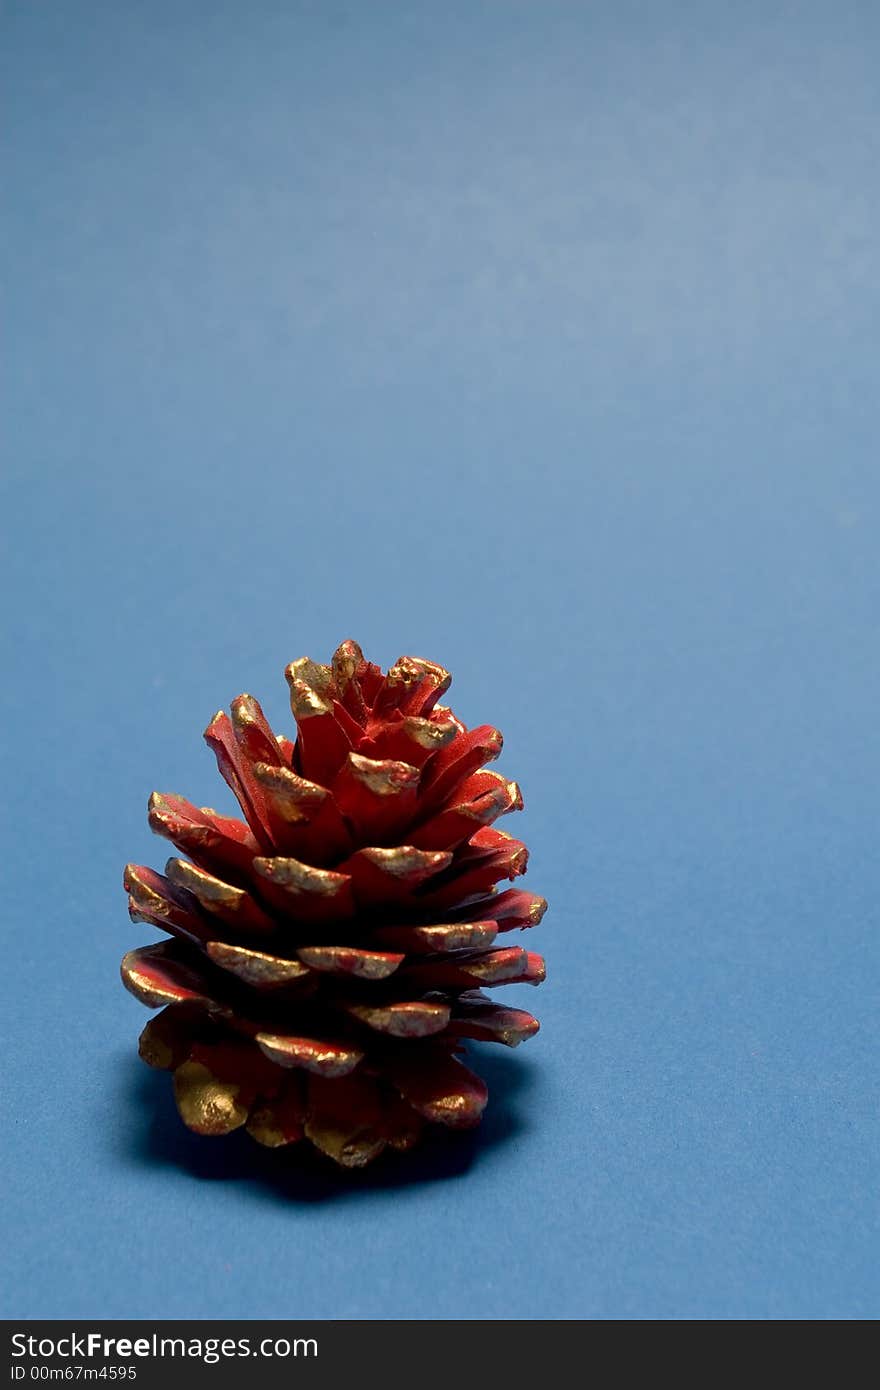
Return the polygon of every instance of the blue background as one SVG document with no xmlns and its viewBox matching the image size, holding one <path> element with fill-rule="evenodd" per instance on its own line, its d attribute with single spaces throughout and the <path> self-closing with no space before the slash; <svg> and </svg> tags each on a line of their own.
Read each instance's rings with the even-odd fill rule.
<svg viewBox="0 0 880 1390">
<path fill-rule="evenodd" d="M 20 1317 L 856 1318 L 878 1314 L 876 1069 L 880 614 L 878 8 L 867 3 L 400 2 L 49 0 L 4 5 L 7 395 L 13 406 L 3 473 L 5 774 L 5 1315 Z M 540 1037 L 513 1055 L 484 1052 L 494 1095 L 483 1134 L 351 1180 L 279 1162 L 242 1139 L 198 1141 L 175 1121 L 167 1076 L 143 1069 L 134 1052 L 146 1012 L 117 985 L 118 957 L 153 934 L 127 921 L 121 864 L 165 860 L 144 819 L 153 786 L 227 807 L 200 731 L 217 706 L 248 689 L 288 728 L 284 663 L 305 652 L 323 660 L 349 634 L 383 665 L 410 651 L 450 666 L 457 712 L 505 730 L 504 769 L 524 784 L 532 886 L 553 904 L 531 944 L 548 955 L 548 984 L 512 992 L 544 1020 Z"/>
</svg>

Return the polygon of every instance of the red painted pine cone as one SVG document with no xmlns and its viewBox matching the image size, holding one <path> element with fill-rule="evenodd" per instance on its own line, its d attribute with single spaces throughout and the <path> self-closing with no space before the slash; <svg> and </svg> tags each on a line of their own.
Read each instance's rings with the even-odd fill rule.
<svg viewBox="0 0 880 1390">
<path fill-rule="evenodd" d="M 305 1138 L 344 1167 L 363 1166 L 389 1145 L 404 1150 L 417 1141 L 425 1121 L 463 1128 L 478 1123 L 487 1098 L 486 1085 L 457 1059 L 465 1038 L 515 1045 L 538 1030 L 531 1014 L 490 1002 L 481 986 L 543 980 L 543 959 L 498 937 L 539 922 L 547 904 L 534 894 L 494 886 L 526 871 L 525 845 L 491 826 L 498 816 L 522 806 L 518 786 L 483 766 L 499 755 L 502 735 L 488 725 L 469 730 L 438 700 L 451 684 L 448 672 L 425 660 L 403 657 L 386 674 L 365 659 L 356 643 L 341 644 L 328 668 L 303 657 L 286 668 L 298 733 L 295 743 L 272 733 L 256 700 L 244 694 L 211 721 L 205 736 L 246 820 L 230 819 L 173 795 L 152 795 L 148 821 L 186 857 L 169 858 L 164 875 L 132 864 L 124 872 L 131 916 L 163 929 L 171 939 L 130 952 L 121 963 L 124 985 L 149 1007 L 166 1006 L 143 1030 L 139 1052 L 150 1065 L 173 1070 L 177 1104 L 185 1124 L 202 1134 L 224 1134 L 243 1125 L 262 1145 L 281 1146 Z"/>
</svg>

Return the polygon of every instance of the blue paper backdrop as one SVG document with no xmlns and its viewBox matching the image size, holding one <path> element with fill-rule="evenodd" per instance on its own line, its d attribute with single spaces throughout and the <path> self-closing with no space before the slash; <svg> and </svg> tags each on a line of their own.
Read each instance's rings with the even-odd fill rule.
<svg viewBox="0 0 880 1390">
<path fill-rule="evenodd" d="M 5 660 L 5 1094 L 4 1313 L 20 1317 L 846 1318 L 876 1316 L 878 781 L 878 249 L 878 9 L 870 3 L 537 3 L 51 1 L 4 5 L 7 395 L 12 408 L 3 469 Z M 293 1172 L 240 1141 L 198 1141 L 176 1124 L 167 1077 L 140 1067 L 134 1045 L 147 1013 L 117 985 L 118 956 L 153 933 L 128 922 L 120 878 L 124 860 L 164 862 L 143 815 L 152 786 L 228 806 L 199 733 L 216 707 L 247 688 L 285 725 L 284 663 L 305 652 L 322 659 L 348 634 L 384 663 L 413 650 L 451 666 L 458 713 L 505 730 L 504 769 L 524 784 L 532 886 L 553 902 L 533 945 L 548 954 L 548 985 L 511 992 L 542 1015 L 543 1033 L 523 1050 L 484 1063 L 495 1089 L 483 1136 L 350 1182 Z"/>
</svg>

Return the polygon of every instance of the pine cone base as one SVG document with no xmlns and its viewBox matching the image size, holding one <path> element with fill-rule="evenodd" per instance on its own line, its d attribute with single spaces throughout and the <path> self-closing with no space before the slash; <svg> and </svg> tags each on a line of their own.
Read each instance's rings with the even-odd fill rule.
<svg viewBox="0 0 880 1390">
<path fill-rule="evenodd" d="M 492 826 L 497 816 L 522 806 L 519 788 L 484 766 L 501 751 L 501 734 L 485 725 L 470 731 L 438 700 L 451 683 L 447 671 L 419 658 L 401 658 L 386 674 L 366 661 L 355 643 L 345 642 L 327 667 L 304 658 L 287 668 L 297 740 L 274 735 L 254 698 L 243 695 L 211 722 L 205 736 L 244 813 L 241 821 L 157 792 L 150 800 L 149 824 L 188 858 L 169 858 L 164 875 L 139 865 L 126 866 L 130 916 L 164 930 L 170 939 L 130 952 L 122 961 L 122 982 L 146 1005 L 163 1010 L 142 1031 L 139 1053 L 148 1065 L 173 1071 L 176 1104 L 184 1122 L 198 1134 L 221 1135 L 242 1127 L 259 1143 L 272 1148 L 308 1141 L 342 1167 L 363 1167 L 387 1148 L 408 1150 L 431 1124 L 464 1129 L 480 1123 L 488 1088 L 458 1057 L 468 1038 L 516 1046 L 539 1029 L 531 1014 L 495 1004 L 481 987 L 544 979 L 543 959 L 517 946 L 498 946 L 498 935 L 537 924 L 547 904 L 539 896 L 495 885 L 526 870 L 526 846 Z"/>
</svg>

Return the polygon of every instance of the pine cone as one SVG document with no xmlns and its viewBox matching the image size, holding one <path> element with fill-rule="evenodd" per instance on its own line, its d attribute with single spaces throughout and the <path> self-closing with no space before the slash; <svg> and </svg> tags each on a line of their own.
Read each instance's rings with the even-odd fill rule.
<svg viewBox="0 0 880 1390">
<path fill-rule="evenodd" d="M 480 986 L 543 980 L 543 959 L 516 946 L 496 946 L 497 934 L 538 923 L 547 904 L 541 897 L 495 885 L 525 872 L 526 846 L 491 826 L 499 815 L 523 806 L 518 786 L 483 766 L 501 752 L 502 736 L 488 725 L 469 730 L 438 700 L 449 687 L 450 674 L 431 662 L 404 656 L 385 674 L 347 640 L 327 667 L 303 657 L 286 668 L 298 733 L 295 743 L 273 734 L 256 700 L 244 694 L 214 717 L 205 734 L 247 823 L 193 805 L 177 795 L 152 795 L 149 824 L 188 858 L 169 858 L 164 874 L 130 864 L 124 873 L 131 917 L 167 931 L 172 939 L 131 951 L 122 961 L 122 981 L 145 1005 L 163 1008 L 141 1034 L 140 1055 L 152 1066 L 173 1070 L 176 1101 L 185 1124 L 201 1134 L 224 1134 L 244 1125 L 259 1143 L 275 1148 L 305 1138 L 341 1165 L 362 1167 L 389 1145 L 402 1150 L 414 1145 L 426 1121 L 462 1129 L 478 1123 L 487 1099 L 486 1085 L 456 1058 L 466 1038 L 516 1045 L 539 1029 L 531 1014 L 490 1002 Z"/>
</svg>

